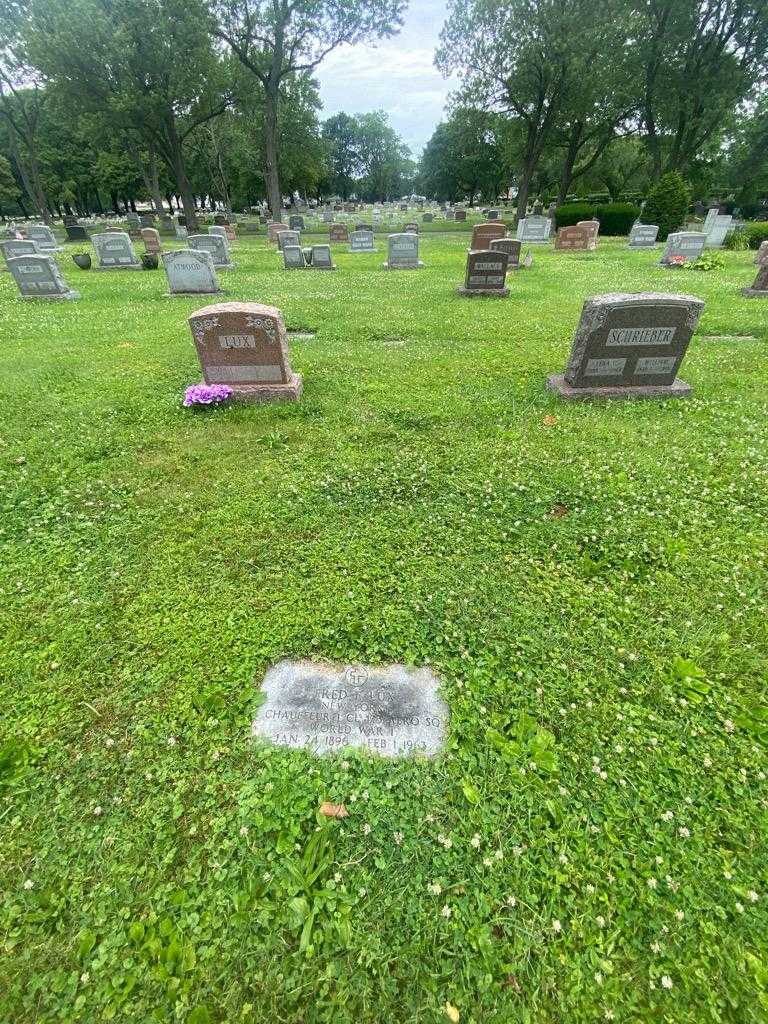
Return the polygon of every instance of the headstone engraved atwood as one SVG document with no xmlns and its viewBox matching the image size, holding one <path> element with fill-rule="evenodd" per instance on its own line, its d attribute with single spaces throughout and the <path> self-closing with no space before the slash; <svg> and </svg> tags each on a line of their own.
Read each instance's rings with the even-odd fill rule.
<svg viewBox="0 0 768 1024">
<path fill-rule="evenodd" d="M 253 735 L 285 746 L 324 755 L 350 747 L 364 748 L 388 758 L 416 754 L 433 757 L 442 747 L 447 734 L 448 709 L 438 692 L 439 680 L 429 668 L 409 669 L 402 665 L 377 666 L 340 665 L 284 660 L 268 670 L 261 687 L 265 698 L 252 725 Z"/>
<path fill-rule="evenodd" d="M 607 294 L 588 299 L 584 305 L 565 373 L 551 376 L 548 380 L 547 387 L 566 399 L 591 398 L 663 398 L 688 396 L 692 388 L 676 376 L 704 306 L 703 300 L 689 295 L 643 293 L 639 294 Z"/>
</svg>

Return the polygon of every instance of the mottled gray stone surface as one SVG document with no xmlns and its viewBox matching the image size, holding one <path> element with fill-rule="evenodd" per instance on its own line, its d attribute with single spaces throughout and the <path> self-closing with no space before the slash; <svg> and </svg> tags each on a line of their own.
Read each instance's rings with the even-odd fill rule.
<svg viewBox="0 0 768 1024">
<path fill-rule="evenodd" d="M 307 748 L 320 755 L 350 747 L 368 749 L 388 758 L 416 753 L 432 757 L 442 748 L 447 734 L 448 708 L 438 694 L 439 681 L 429 668 L 409 669 L 399 664 L 383 667 L 341 665 L 284 660 L 267 671 L 261 688 L 266 697 L 252 725 L 254 735 L 291 748 Z"/>
</svg>

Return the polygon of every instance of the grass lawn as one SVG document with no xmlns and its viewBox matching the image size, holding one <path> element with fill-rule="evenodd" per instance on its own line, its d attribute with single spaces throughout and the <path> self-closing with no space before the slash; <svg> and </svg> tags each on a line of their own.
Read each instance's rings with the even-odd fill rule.
<svg viewBox="0 0 768 1024">
<path fill-rule="evenodd" d="M 290 330 L 316 334 L 291 341 L 292 362 L 306 384 L 300 404 L 185 411 L 179 400 L 200 373 L 186 318 L 207 299 L 164 298 L 164 273 L 86 273 L 59 257 L 78 303 L 23 303 L 9 274 L 0 275 L 0 508 L 0 748 L 0 1023 L 89 1021 L 288 1024 L 473 1024 L 762 1023 L 768 1013 L 768 847 L 766 843 L 766 540 L 768 536 L 768 304 L 738 294 L 755 276 L 751 253 L 725 253 L 726 268 L 706 273 L 657 269 L 660 251 L 629 251 L 622 240 L 602 240 L 596 253 L 565 254 L 533 246 L 534 266 L 511 278 L 508 301 L 461 300 L 467 234 L 433 234 L 423 240 L 421 272 L 384 272 L 384 253 L 354 256 L 334 245 L 338 273 L 287 272 L 263 235 L 233 243 L 236 270 L 219 274 L 229 299 L 278 305 Z M 250 742 L 257 684 L 268 666 L 283 657 L 433 665 L 452 715 L 447 753 L 431 762 L 344 755 L 323 759 Z M 681 371 L 694 397 L 672 402 L 563 403 L 544 389 L 547 374 L 563 371 L 584 297 L 606 292 L 650 290 L 698 294 L 707 306 Z M 318 825 L 317 809 L 324 800 L 346 803 L 349 818 Z"/>
</svg>

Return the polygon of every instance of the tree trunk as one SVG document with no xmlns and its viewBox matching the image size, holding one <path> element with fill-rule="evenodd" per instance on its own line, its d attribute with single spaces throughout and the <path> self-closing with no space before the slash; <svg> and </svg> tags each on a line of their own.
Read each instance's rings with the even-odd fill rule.
<svg viewBox="0 0 768 1024">
<path fill-rule="evenodd" d="M 278 104 L 279 86 L 268 82 L 265 91 L 265 141 L 266 163 L 265 173 L 268 203 L 272 214 L 273 220 L 278 221 L 282 220 L 282 197 L 279 179 L 278 158 Z"/>
<path fill-rule="evenodd" d="M 194 196 L 186 171 L 182 141 L 179 137 L 174 117 L 172 112 L 167 121 L 167 133 L 173 172 L 182 199 L 182 203 L 188 231 L 191 235 L 198 232 L 199 227 L 196 210 Z"/>
<path fill-rule="evenodd" d="M 162 198 L 159 185 L 159 178 L 157 162 L 157 158 L 154 146 L 150 145 L 149 149 L 148 168 L 148 172 L 150 184 L 150 192 L 155 212 L 160 216 L 164 215 L 164 210 Z"/>
<path fill-rule="evenodd" d="M 573 171 L 579 151 L 583 127 L 579 122 L 575 122 L 572 127 L 561 171 L 557 202 L 558 206 L 564 203 L 568 194 L 573 178 Z"/>
</svg>

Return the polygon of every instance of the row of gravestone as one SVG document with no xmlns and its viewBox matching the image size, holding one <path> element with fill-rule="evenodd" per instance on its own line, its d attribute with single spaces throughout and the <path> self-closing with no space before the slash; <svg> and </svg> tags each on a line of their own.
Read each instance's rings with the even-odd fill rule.
<svg viewBox="0 0 768 1024">
<path fill-rule="evenodd" d="M 608 294 L 585 301 L 565 372 L 548 377 L 547 387 L 564 399 L 605 398 L 663 398 L 687 396 L 692 389 L 676 376 L 704 307 L 703 301 L 690 295 L 650 294 Z M 302 378 L 291 369 L 284 321 L 278 308 L 252 303 L 233 302 L 207 306 L 193 313 L 189 321 L 205 383 L 229 385 L 236 401 L 255 402 L 299 399 L 303 386 Z"/>
</svg>

